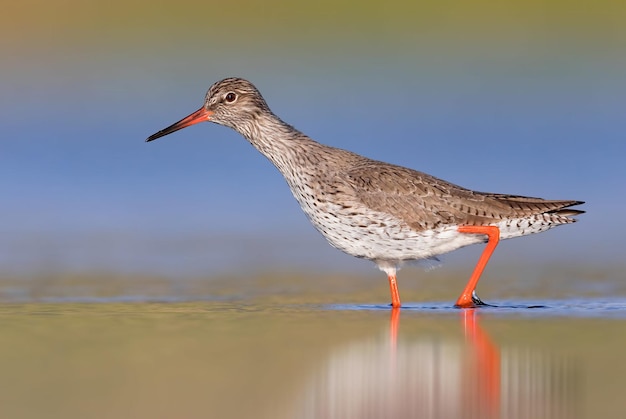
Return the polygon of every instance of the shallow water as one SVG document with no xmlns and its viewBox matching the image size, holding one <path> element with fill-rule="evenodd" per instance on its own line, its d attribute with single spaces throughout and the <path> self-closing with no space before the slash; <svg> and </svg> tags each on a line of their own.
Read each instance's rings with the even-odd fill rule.
<svg viewBox="0 0 626 419">
<path fill-rule="evenodd" d="M 393 312 L 386 304 L 386 281 L 346 278 L 339 285 L 332 276 L 307 277 L 284 275 L 183 282 L 151 278 L 66 277 L 0 280 L 0 417 L 95 418 L 249 417 L 264 418 L 490 417 L 551 418 L 619 417 L 626 408 L 623 351 L 626 340 L 626 297 L 588 295 L 579 290 L 578 297 L 545 298 L 553 288 L 527 285 L 526 294 L 545 297 L 486 297 L 504 294 L 487 281 L 481 296 L 493 305 L 473 310 L 453 309 L 454 296 L 448 288 L 449 300 L 439 298 L 434 282 L 423 285 L 421 298 L 415 298 L 409 281 L 404 282 L 405 307 Z M 457 278 L 439 278 L 440 287 L 449 287 Z M 619 286 L 620 277 L 607 275 Z"/>
</svg>

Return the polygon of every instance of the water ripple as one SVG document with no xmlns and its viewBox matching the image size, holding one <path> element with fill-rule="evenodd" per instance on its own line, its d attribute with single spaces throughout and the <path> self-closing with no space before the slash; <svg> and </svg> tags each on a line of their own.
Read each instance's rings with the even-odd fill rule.
<svg viewBox="0 0 626 419">
<path fill-rule="evenodd" d="M 481 313 L 499 315 L 549 316 L 568 317 L 626 318 L 626 298 L 603 299 L 576 299 L 554 300 L 538 300 L 524 303 L 509 300 L 491 301 L 488 305 L 477 308 Z M 407 303 L 402 306 L 402 312 L 457 313 L 462 309 L 455 308 L 451 301 L 441 302 Z M 336 304 L 324 306 L 329 310 L 359 310 L 386 311 L 390 310 L 390 305 L 364 305 Z"/>
</svg>

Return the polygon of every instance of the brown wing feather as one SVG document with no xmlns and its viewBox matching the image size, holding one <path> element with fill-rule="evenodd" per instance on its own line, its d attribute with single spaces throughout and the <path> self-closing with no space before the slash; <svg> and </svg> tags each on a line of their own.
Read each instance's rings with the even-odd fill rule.
<svg viewBox="0 0 626 419">
<path fill-rule="evenodd" d="M 352 187 L 354 195 L 362 204 L 371 209 L 389 214 L 403 220 L 416 230 L 435 228 L 439 225 L 451 223 L 458 224 L 478 224 L 494 222 L 506 218 L 514 218 L 546 213 L 553 213 L 563 216 L 576 215 L 584 212 L 565 208 L 583 203 L 581 201 L 565 200 L 546 200 L 539 198 L 478 192 L 467 189 L 418 171 L 381 162 L 365 159 L 346 171 L 344 175 L 346 181 Z"/>
</svg>

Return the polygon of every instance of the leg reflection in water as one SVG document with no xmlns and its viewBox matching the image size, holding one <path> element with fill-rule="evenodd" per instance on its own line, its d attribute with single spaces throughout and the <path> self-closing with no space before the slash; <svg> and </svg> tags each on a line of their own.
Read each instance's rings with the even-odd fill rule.
<svg viewBox="0 0 626 419">
<path fill-rule="evenodd" d="M 480 418 L 563 418 L 575 416 L 576 396 L 571 383 L 577 376 L 573 362 L 551 356 L 529 347 L 508 347 L 503 350 L 481 325 L 481 309 L 465 309 L 453 313 L 458 319 L 450 318 L 451 312 L 437 314 L 405 308 L 391 310 L 388 328 L 368 338 L 333 347 L 327 358 L 309 378 L 305 386 L 298 391 L 296 412 L 291 411 L 286 417 L 318 418 L 371 418 L 394 417 L 447 418 L 473 417 Z"/>
</svg>

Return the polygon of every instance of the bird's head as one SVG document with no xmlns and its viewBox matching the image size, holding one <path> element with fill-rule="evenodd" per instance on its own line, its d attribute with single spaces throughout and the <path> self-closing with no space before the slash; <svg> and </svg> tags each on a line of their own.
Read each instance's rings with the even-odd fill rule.
<svg viewBox="0 0 626 419">
<path fill-rule="evenodd" d="M 245 79 L 237 78 L 227 78 L 212 85 L 207 92 L 203 106 L 195 112 L 166 128 L 150 136 L 146 141 L 152 141 L 186 127 L 202 122 L 209 121 L 230 127 L 240 132 L 244 133 L 251 124 L 261 113 L 270 112 L 264 99 L 254 85 Z"/>
</svg>

